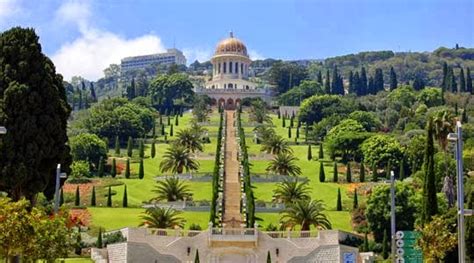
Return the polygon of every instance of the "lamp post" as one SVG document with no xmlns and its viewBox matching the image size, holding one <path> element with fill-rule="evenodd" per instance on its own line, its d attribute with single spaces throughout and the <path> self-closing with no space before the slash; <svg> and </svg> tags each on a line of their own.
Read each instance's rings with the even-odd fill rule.
<svg viewBox="0 0 474 263">
<path fill-rule="evenodd" d="M 456 133 L 449 133 L 447 137 L 448 141 L 454 142 L 455 144 L 456 173 L 457 177 L 457 205 L 458 211 L 457 215 L 458 231 L 458 262 L 463 263 L 465 262 L 464 225 L 464 218 L 465 214 L 464 207 L 463 170 L 463 165 L 462 152 L 463 148 L 462 135 L 462 126 L 460 121 L 456 121 Z"/>
<path fill-rule="evenodd" d="M 395 242 L 396 238 L 396 232 L 395 203 L 395 176 L 393 171 L 390 171 L 390 184 L 391 182 L 390 191 L 390 198 L 391 198 L 390 202 L 391 206 L 391 246 L 392 262 L 396 262 L 396 246 Z"/>
</svg>

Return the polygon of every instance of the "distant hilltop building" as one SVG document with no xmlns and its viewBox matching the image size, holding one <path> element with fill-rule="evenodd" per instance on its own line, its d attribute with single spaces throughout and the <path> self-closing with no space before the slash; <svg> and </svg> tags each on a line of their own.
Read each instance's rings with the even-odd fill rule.
<svg viewBox="0 0 474 263">
<path fill-rule="evenodd" d="M 219 42 L 215 50 L 214 56 L 211 59 L 212 67 L 212 79 L 205 84 L 205 88 L 195 88 L 197 94 L 205 94 L 211 98 L 212 104 L 222 106 L 228 109 L 232 109 L 241 102 L 242 99 L 259 97 L 266 101 L 271 100 L 271 95 L 269 89 L 262 87 L 257 87 L 257 84 L 249 80 L 249 67 L 251 62 L 245 44 L 241 41 L 233 36 L 231 31 L 230 37 Z"/>
<path fill-rule="evenodd" d="M 173 48 L 168 50 L 164 53 L 160 53 L 140 56 L 126 57 L 121 60 L 121 71 L 124 72 L 139 69 L 143 69 L 154 64 L 159 65 L 169 65 L 173 64 L 182 65 L 186 65 L 186 59 L 183 53 L 177 49 Z"/>
</svg>

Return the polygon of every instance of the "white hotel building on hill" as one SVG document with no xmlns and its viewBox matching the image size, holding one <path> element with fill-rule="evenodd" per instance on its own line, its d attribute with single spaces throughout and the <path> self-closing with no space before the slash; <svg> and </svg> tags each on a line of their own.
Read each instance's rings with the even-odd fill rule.
<svg viewBox="0 0 474 263">
<path fill-rule="evenodd" d="M 140 69 L 144 68 L 153 64 L 168 65 L 174 64 L 181 65 L 186 65 L 186 59 L 183 53 L 177 49 L 173 48 L 171 49 L 167 49 L 167 52 L 148 55 L 128 57 L 121 59 L 121 69 L 123 73 L 130 70 Z"/>
</svg>

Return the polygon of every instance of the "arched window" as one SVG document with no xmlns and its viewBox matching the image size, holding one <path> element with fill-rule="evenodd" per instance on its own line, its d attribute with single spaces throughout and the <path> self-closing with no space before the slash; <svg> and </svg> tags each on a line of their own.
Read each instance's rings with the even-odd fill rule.
<svg viewBox="0 0 474 263">
<path fill-rule="evenodd" d="M 244 69 L 244 65 L 242 63 L 241 66 L 241 74 L 243 75 L 244 74 L 244 70 L 242 69 Z"/>
<path fill-rule="evenodd" d="M 235 73 L 238 74 L 238 62 L 235 62 Z"/>
<path fill-rule="evenodd" d="M 221 70 L 221 63 L 218 63 L 218 74 L 220 74 Z"/>
<path fill-rule="evenodd" d="M 233 84 L 231 83 L 229 83 L 228 86 L 229 89 L 233 89 Z"/>
<path fill-rule="evenodd" d="M 229 73 L 232 73 L 233 69 L 232 64 L 232 62 L 229 62 Z"/>
<path fill-rule="evenodd" d="M 248 84 L 247 86 L 246 84 L 246 90 L 250 89 L 249 88 Z"/>
<path fill-rule="evenodd" d="M 215 89 L 215 85 L 212 85 L 212 89 Z"/>
<path fill-rule="evenodd" d="M 225 75 L 226 71 L 226 62 L 223 62 L 223 72 Z"/>
</svg>

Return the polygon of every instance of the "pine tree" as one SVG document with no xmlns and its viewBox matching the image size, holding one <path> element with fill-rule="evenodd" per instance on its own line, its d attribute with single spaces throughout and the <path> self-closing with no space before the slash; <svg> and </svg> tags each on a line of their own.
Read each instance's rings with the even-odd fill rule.
<svg viewBox="0 0 474 263">
<path fill-rule="evenodd" d="M 128 157 L 132 157 L 133 153 L 133 141 L 132 137 L 130 137 L 128 138 L 127 149 L 127 155 Z"/>
<path fill-rule="evenodd" d="M 64 203 L 64 195 L 63 190 L 61 187 L 60 194 L 60 200 L 59 204 L 61 207 Z"/>
<path fill-rule="evenodd" d="M 337 201 L 336 210 L 338 211 L 342 211 L 342 207 L 341 192 L 339 187 L 338 190 L 337 197 Z"/>
<path fill-rule="evenodd" d="M 97 174 L 99 177 L 103 177 L 104 175 L 104 162 L 102 157 L 102 155 L 99 159 L 98 169 Z"/>
<path fill-rule="evenodd" d="M 115 178 L 117 173 L 116 170 L 116 161 L 114 157 L 112 160 L 111 174 L 112 178 Z"/>
<path fill-rule="evenodd" d="M 357 188 L 355 188 L 354 191 L 353 205 L 353 209 L 357 209 L 358 207 L 358 201 Z"/>
<path fill-rule="evenodd" d="M 154 139 L 151 146 L 151 158 L 155 158 L 156 152 L 155 143 Z"/>
<path fill-rule="evenodd" d="M 349 184 L 350 183 L 352 182 L 352 178 L 351 169 L 350 162 L 347 163 L 346 174 L 346 180 Z"/>
<path fill-rule="evenodd" d="M 321 142 L 319 146 L 319 160 L 325 159 L 324 158 L 323 143 Z"/>
<path fill-rule="evenodd" d="M 144 158 L 145 151 L 144 150 L 144 144 L 143 140 L 140 140 L 139 145 L 139 156 L 140 158 Z"/>
<path fill-rule="evenodd" d="M 400 163 L 399 174 L 399 180 L 403 180 L 405 177 L 405 171 L 404 158 L 402 158 Z"/>
<path fill-rule="evenodd" d="M 384 232 L 382 244 L 382 255 L 383 259 L 387 259 L 388 257 L 389 252 L 388 239 L 388 235 L 386 230 L 384 230 Z"/>
<path fill-rule="evenodd" d="M 95 187 L 94 185 L 92 189 L 91 200 L 91 206 L 95 207 L 96 205 L 96 194 Z"/>
<path fill-rule="evenodd" d="M 179 118 L 177 114 L 175 117 L 175 126 L 179 126 Z"/>
<path fill-rule="evenodd" d="M 80 195 L 79 186 L 77 186 L 76 189 L 75 197 L 75 201 L 74 205 L 77 206 L 81 205 L 80 204 Z"/>
<path fill-rule="evenodd" d="M 374 82 L 374 88 L 376 93 L 380 91 L 384 90 L 384 86 L 383 73 L 382 69 L 378 68 L 377 67 L 375 71 Z"/>
<path fill-rule="evenodd" d="M 377 167 L 375 163 L 375 161 L 372 165 L 372 182 L 377 182 L 378 177 L 377 176 Z"/>
<path fill-rule="evenodd" d="M 429 222 L 432 216 L 438 214 L 438 207 L 437 203 L 435 178 L 434 163 L 434 155 L 435 151 L 433 139 L 434 128 L 433 127 L 433 120 L 429 119 L 427 126 L 427 138 L 425 151 L 424 158 L 424 165 L 423 169 L 424 173 L 423 198 L 422 207 L 422 213 L 421 220 L 423 224 Z"/>
<path fill-rule="evenodd" d="M 467 68 L 466 73 L 466 92 L 468 92 L 472 94 L 474 94 L 473 92 L 474 92 L 472 84 L 472 80 L 470 70 L 470 68 Z"/>
<path fill-rule="evenodd" d="M 443 73 L 442 82 L 441 86 L 444 91 L 447 91 L 448 89 L 447 80 L 448 82 L 448 66 L 446 62 L 444 62 L 443 65 L 443 71 L 442 71 Z"/>
<path fill-rule="evenodd" d="M 143 159 L 140 159 L 139 172 L 139 179 L 143 179 L 144 177 L 144 168 Z"/>
<path fill-rule="evenodd" d="M 174 133 L 173 124 L 170 125 L 170 130 L 169 134 L 170 136 L 174 136 Z"/>
<path fill-rule="evenodd" d="M 360 77 L 360 84 L 359 88 L 361 95 L 366 95 L 368 93 L 367 88 L 367 78 L 366 71 L 364 67 L 362 67 Z"/>
<path fill-rule="evenodd" d="M 392 90 L 396 89 L 398 85 L 397 78 L 395 71 L 393 67 L 391 67 L 390 70 L 390 90 Z"/>
<path fill-rule="evenodd" d="M 292 135 L 291 130 L 291 126 L 289 126 L 288 129 L 288 138 L 291 138 Z"/>
<path fill-rule="evenodd" d="M 360 164 L 360 173 L 359 178 L 360 182 L 365 182 L 365 167 L 363 159 Z"/>
<path fill-rule="evenodd" d="M 107 207 L 112 207 L 112 195 L 111 188 L 110 185 L 108 189 L 107 202 Z"/>
<path fill-rule="evenodd" d="M 322 183 L 326 182 L 325 181 L 325 174 L 324 167 L 322 162 L 320 162 L 319 180 Z"/>
<path fill-rule="evenodd" d="M 119 136 L 116 136 L 115 139 L 115 155 L 118 156 L 120 155 L 120 143 Z"/>
<path fill-rule="evenodd" d="M 337 163 L 335 160 L 333 168 L 333 182 L 337 183 L 338 181 L 338 172 L 337 167 Z"/>
<path fill-rule="evenodd" d="M 308 144 L 307 156 L 307 160 L 309 161 L 312 160 L 312 153 L 311 144 Z"/>
<path fill-rule="evenodd" d="M 319 70 L 317 74 L 317 79 L 316 77 L 317 82 L 321 85 L 323 85 L 322 74 L 320 70 Z"/>
<path fill-rule="evenodd" d="M 196 249 L 195 260 L 194 258 L 194 263 L 200 263 L 199 253 L 198 249 Z"/>
<path fill-rule="evenodd" d="M 464 75 L 464 71 L 462 67 L 460 70 L 460 76 L 459 74 L 460 79 L 459 80 L 459 91 L 461 92 L 465 92 L 466 90 L 466 83 Z"/>
<path fill-rule="evenodd" d="M 129 179 L 130 177 L 130 159 L 128 158 L 126 162 L 125 178 Z"/>
<path fill-rule="evenodd" d="M 266 262 L 269 263 L 273 262 L 271 260 L 270 250 L 269 252 L 268 250 L 267 254 L 267 258 Z"/>
<path fill-rule="evenodd" d="M 331 92 L 330 75 L 329 70 L 327 70 L 326 73 L 325 81 L 324 86 L 324 91 L 326 94 L 330 94 Z"/>
<path fill-rule="evenodd" d="M 102 230 L 100 227 L 99 230 L 96 246 L 98 247 L 96 248 L 101 248 L 103 247 L 102 236 Z"/>
<path fill-rule="evenodd" d="M 127 187 L 125 184 L 124 189 L 123 198 L 122 202 L 122 206 L 124 207 L 128 207 L 128 200 L 127 191 Z"/>
</svg>

